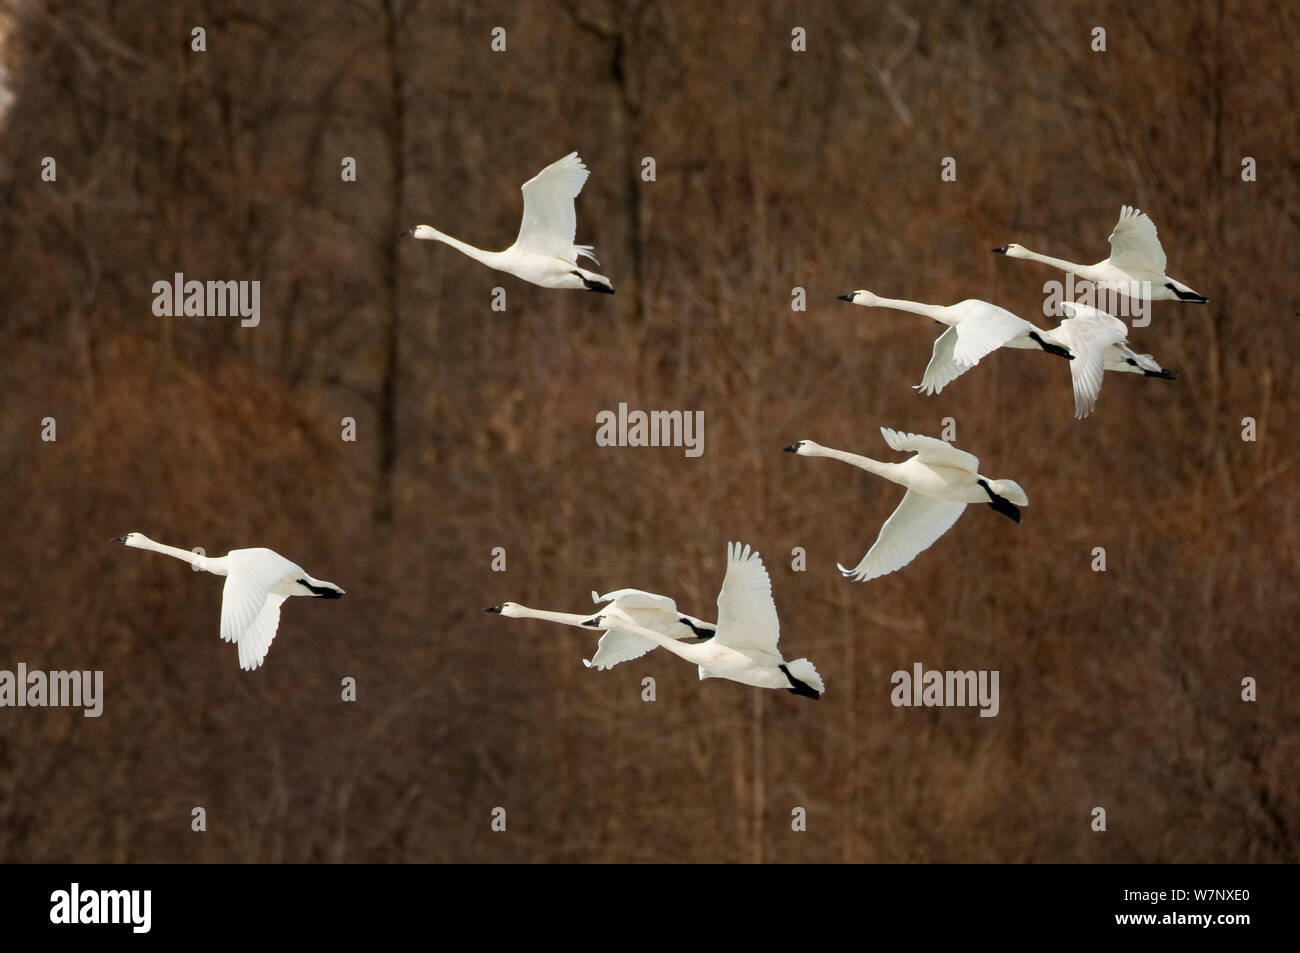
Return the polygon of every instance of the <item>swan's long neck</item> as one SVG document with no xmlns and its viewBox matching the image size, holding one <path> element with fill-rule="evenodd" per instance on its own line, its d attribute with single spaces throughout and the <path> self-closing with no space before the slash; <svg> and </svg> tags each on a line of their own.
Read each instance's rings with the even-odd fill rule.
<svg viewBox="0 0 1300 953">
<path fill-rule="evenodd" d="M 1019 257 L 1050 265 L 1064 271 L 1083 275 L 1093 267 L 1056 258 L 1031 251 L 1027 249 L 1022 249 L 1022 253 Z"/>
<path fill-rule="evenodd" d="M 952 324 L 948 306 L 932 305 L 901 299 L 890 299 L 877 296 L 866 306 L 875 307 L 880 307 L 909 312 L 922 315 L 945 324 Z"/>
<path fill-rule="evenodd" d="M 574 626 L 580 626 L 592 616 L 586 615 L 532 609 L 521 605 L 516 610 L 517 617 L 536 619 Z"/>
<path fill-rule="evenodd" d="M 863 456 L 825 447 L 817 447 L 807 454 L 811 456 L 821 456 L 839 460 L 874 474 L 896 482 L 895 473 L 898 464 L 879 461 Z"/>
<path fill-rule="evenodd" d="M 168 555 L 186 562 L 197 569 L 220 575 L 226 575 L 225 558 L 207 558 L 197 553 L 156 542 L 146 537 L 129 544 L 134 548 L 139 548 L 153 551 Z"/>
<path fill-rule="evenodd" d="M 610 620 L 611 628 L 652 641 L 670 652 L 696 664 L 700 662 L 700 649 L 704 646 L 684 643 L 642 626 L 621 620 Z"/>
<path fill-rule="evenodd" d="M 426 238 L 425 240 L 439 241 L 456 249 L 467 256 L 493 268 L 497 268 L 499 264 L 500 252 L 487 251 L 474 246 L 439 231 L 429 226 L 430 230 L 434 233 L 432 238 Z"/>
</svg>

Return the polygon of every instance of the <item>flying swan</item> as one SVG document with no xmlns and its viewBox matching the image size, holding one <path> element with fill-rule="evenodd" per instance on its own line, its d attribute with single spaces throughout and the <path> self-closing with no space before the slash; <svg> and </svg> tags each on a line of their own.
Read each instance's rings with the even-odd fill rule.
<svg viewBox="0 0 1300 953">
<path fill-rule="evenodd" d="M 606 630 L 599 640 L 597 650 L 590 660 L 583 659 L 584 666 L 604 671 L 620 663 L 641 657 L 655 647 L 655 642 L 613 627 L 616 623 L 638 625 L 672 639 L 711 638 L 716 630 L 715 625 L 678 611 L 672 598 L 636 589 L 626 588 L 601 595 L 592 590 L 593 603 L 609 603 L 602 610 L 588 615 L 537 610 L 510 601 L 484 610 L 511 618 L 531 618 L 574 626 L 587 626 L 595 619 L 604 617 L 607 622 L 598 627 Z"/>
<path fill-rule="evenodd" d="M 225 557 L 206 557 L 193 552 L 157 543 L 138 531 L 110 540 L 131 547 L 163 553 L 190 563 L 195 569 L 226 577 L 223 591 L 220 634 L 224 641 L 237 643 L 241 670 L 254 670 L 262 664 L 278 628 L 281 604 L 290 596 L 309 596 L 336 599 L 345 594 L 343 590 L 331 582 L 315 579 L 297 565 L 269 549 L 257 548 L 231 550 Z"/>
<path fill-rule="evenodd" d="M 428 225 L 422 224 L 401 234 L 418 239 L 441 242 L 490 267 L 547 288 L 583 290 L 611 294 L 615 292 L 609 278 L 578 266 L 578 256 L 584 256 L 597 263 L 591 246 L 575 245 L 576 217 L 574 201 L 590 174 L 575 151 L 544 169 L 521 187 L 524 201 L 523 220 L 515 243 L 501 252 L 486 251 L 449 236 Z"/>
<path fill-rule="evenodd" d="M 1064 301 L 1060 305 L 1069 315 L 1052 334 L 1065 342 L 1077 358 L 1070 364 L 1075 402 L 1075 417 L 1081 419 L 1088 416 L 1095 407 L 1101 387 L 1104 371 L 1136 373 L 1149 377 L 1175 380 L 1175 373 L 1161 367 L 1150 354 L 1136 354 L 1128 347 L 1126 325 L 1119 319 L 1106 312 L 1087 305 Z"/>
<path fill-rule="evenodd" d="M 762 688 L 785 689 L 795 694 L 816 699 L 824 692 L 824 684 L 811 662 L 802 658 L 786 663 L 778 649 L 779 623 L 771 592 L 770 579 L 758 553 L 737 542 L 729 543 L 726 575 L 717 600 L 718 622 L 714 636 L 709 641 L 696 644 L 683 643 L 644 626 L 599 616 L 584 623 L 587 627 L 600 628 L 612 625 L 619 630 L 658 644 L 669 651 L 697 665 L 699 678 L 723 678 Z"/>
<path fill-rule="evenodd" d="M 1014 242 L 992 250 L 999 254 L 1046 263 L 1094 283 L 1100 288 L 1114 290 L 1134 300 L 1178 300 L 1204 304 L 1208 299 L 1165 274 L 1167 262 L 1165 253 L 1159 241 L 1155 225 L 1149 216 L 1132 207 L 1122 206 L 1119 218 L 1108 240 L 1111 250 L 1110 257 L 1093 265 L 1083 265 L 1033 252 Z"/>
<path fill-rule="evenodd" d="M 981 299 L 967 299 L 950 306 L 932 305 L 906 300 L 885 298 L 864 289 L 838 298 L 865 307 L 879 307 L 921 314 L 949 327 L 934 343 L 931 359 L 925 370 L 921 384 L 914 387 L 927 395 L 937 394 L 950 382 L 976 365 L 981 359 L 999 348 L 1038 349 L 1070 360 L 1074 357 L 1067 345 L 1055 337 L 1053 332 L 1043 330 L 1010 312 Z"/>
<path fill-rule="evenodd" d="M 837 564 L 842 574 L 860 583 L 904 568 L 952 527 L 969 503 L 987 502 L 994 510 L 1020 523 L 1019 507 L 1028 505 L 1027 495 L 1015 481 L 990 479 L 978 473 L 979 459 L 941 439 L 880 428 L 886 443 L 897 452 L 914 452 L 914 456 L 901 463 L 889 463 L 821 446 L 805 439 L 785 448 L 786 452 L 837 459 L 907 487 L 907 491 L 901 503 L 884 524 L 873 546 L 853 570 Z"/>
</svg>

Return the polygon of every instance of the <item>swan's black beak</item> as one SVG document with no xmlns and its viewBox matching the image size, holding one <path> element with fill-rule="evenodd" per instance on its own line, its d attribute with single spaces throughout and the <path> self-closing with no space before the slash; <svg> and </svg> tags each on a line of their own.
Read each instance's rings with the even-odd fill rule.
<svg viewBox="0 0 1300 953">
<path fill-rule="evenodd" d="M 783 448 L 783 452 L 788 452 L 797 453 L 799 448 L 799 444 L 798 443 Z"/>
<path fill-rule="evenodd" d="M 125 535 L 120 537 L 116 537 L 109 540 L 109 542 L 118 543 L 126 543 L 126 539 Z"/>
<path fill-rule="evenodd" d="M 852 294 L 842 294 L 844 295 L 837 296 L 837 300 L 841 300 L 851 302 L 853 301 L 854 297 Z"/>
<path fill-rule="evenodd" d="M 1006 255 L 1009 247 L 1005 245 L 1000 247 L 992 249 L 993 253 Z"/>
<path fill-rule="evenodd" d="M 603 617 L 596 617 L 582 623 L 582 626 L 596 628 L 602 628 Z"/>
<path fill-rule="evenodd" d="M 487 607 L 484 611 L 489 613 L 500 614 L 502 613 L 503 605 L 496 605 L 498 606 Z"/>
<path fill-rule="evenodd" d="M 397 237 L 413 237 L 414 233 L 414 229 L 407 229 L 397 234 Z"/>
</svg>

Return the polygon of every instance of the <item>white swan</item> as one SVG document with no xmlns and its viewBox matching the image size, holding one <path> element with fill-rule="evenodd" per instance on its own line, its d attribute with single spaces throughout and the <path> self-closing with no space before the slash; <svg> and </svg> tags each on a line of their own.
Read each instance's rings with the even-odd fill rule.
<svg viewBox="0 0 1300 953">
<path fill-rule="evenodd" d="M 697 665 L 699 678 L 725 678 L 761 688 L 786 689 L 795 694 L 817 699 L 824 691 L 824 684 L 811 662 L 803 658 L 787 663 L 778 649 L 779 623 L 771 592 L 770 580 L 758 553 L 737 542 L 729 544 L 726 575 L 717 600 L 718 622 L 714 636 L 709 641 L 696 644 L 683 643 L 646 627 L 601 615 L 582 624 L 596 629 L 608 626 L 658 644 L 667 650 Z"/>
<path fill-rule="evenodd" d="M 887 574 L 906 566 L 953 526 L 968 504 L 986 502 L 998 512 L 1020 523 L 1019 507 L 1028 505 L 1027 495 L 1015 481 L 990 479 L 978 473 L 979 459 L 937 438 L 880 428 L 889 447 L 900 452 L 912 451 L 916 455 L 901 463 L 888 463 L 825 447 L 804 439 L 784 449 L 789 453 L 836 458 L 908 488 L 902 502 L 884 524 L 874 544 L 853 570 L 838 564 L 841 573 L 861 582 Z"/>
<path fill-rule="evenodd" d="M 262 664 L 278 628 L 281 604 L 290 596 L 340 598 L 345 592 L 335 584 L 312 577 L 296 564 L 269 549 L 257 548 L 232 550 L 224 557 L 207 557 L 185 550 L 158 543 L 136 531 L 110 540 L 131 547 L 163 553 L 188 562 L 196 569 L 226 577 L 223 591 L 220 633 L 223 640 L 237 642 L 241 670 L 254 670 Z"/>
<path fill-rule="evenodd" d="M 1134 353 L 1127 345 L 1127 326 L 1122 321 L 1106 312 L 1087 305 L 1064 301 L 1060 304 L 1069 316 L 1053 332 L 1054 336 L 1067 344 L 1077 358 L 1070 365 L 1075 402 L 1075 416 L 1080 419 L 1088 416 L 1095 407 L 1101 386 L 1104 371 L 1139 373 L 1149 377 L 1174 379 L 1176 375 L 1160 366 L 1151 355 Z"/>
<path fill-rule="evenodd" d="M 521 227 L 514 245 L 500 252 L 486 251 L 449 236 L 428 225 L 419 225 L 401 234 L 423 240 L 439 241 L 492 268 L 547 288 L 586 290 L 614 294 L 609 278 L 578 266 L 578 256 L 585 256 L 595 262 L 592 246 L 576 245 L 576 217 L 574 201 L 590 174 L 575 151 L 548 166 L 522 186 L 524 209 Z"/>
<path fill-rule="evenodd" d="M 605 608 L 589 615 L 536 610 L 513 602 L 503 603 L 484 610 L 511 618 L 531 618 L 574 626 L 586 626 L 591 620 L 604 616 L 610 624 L 598 642 L 598 649 L 590 660 L 583 659 L 584 666 L 605 670 L 620 663 L 640 657 L 654 648 L 656 643 L 609 626 L 616 622 L 639 625 L 673 639 L 711 638 L 717 628 L 714 624 L 679 612 L 672 598 L 635 589 L 627 588 L 601 595 L 592 591 L 593 603 L 609 603 Z"/>
<path fill-rule="evenodd" d="M 1179 300 L 1205 304 L 1209 300 L 1184 284 L 1166 276 L 1167 258 L 1158 238 L 1156 228 L 1149 216 L 1132 207 L 1122 206 L 1118 221 L 1108 240 L 1111 250 L 1110 257 L 1093 265 L 1083 265 L 1033 252 L 1014 242 L 992 250 L 998 254 L 1045 263 L 1093 282 L 1101 288 L 1113 290 L 1136 300 Z"/>
<path fill-rule="evenodd" d="M 864 289 L 838 298 L 865 307 L 879 307 L 921 314 L 949 327 L 935 342 L 931 359 L 923 375 L 922 383 L 913 387 L 928 395 L 937 394 L 950 382 L 976 365 L 984 357 L 998 348 L 1037 349 L 1068 359 L 1074 358 L 1068 348 L 1051 333 L 1040 328 L 1004 309 L 980 299 L 967 299 L 950 306 L 932 305 L 906 300 L 884 298 Z"/>
</svg>

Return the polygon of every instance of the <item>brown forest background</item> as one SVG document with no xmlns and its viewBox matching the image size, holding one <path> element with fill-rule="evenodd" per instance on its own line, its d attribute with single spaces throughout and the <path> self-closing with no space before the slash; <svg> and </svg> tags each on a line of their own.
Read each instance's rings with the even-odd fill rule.
<svg viewBox="0 0 1300 953">
<path fill-rule="evenodd" d="M 97 721 L 70 710 L 0 709 L 0 861 L 1292 861 L 1300 828 L 1296 451 L 1300 124 L 1300 9 L 1293 3 L 500 3 L 399 1 L 8 3 L 0 20 L 13 100 L 0 139 L 0 429 L 0 668 L 104 669 L 105 713 Z M 1094 417 L 1076 423 L 1061 361 L 998 353 L 934 399 L 913 392 L 931 350 L 933 324 L 834 300 L 855 287 L 939 304 L 982 296 L 1038 321 L 1050 269 L 989 254 L 1006 241 L 1092 263 L 1125 202 L 1151 212 L 1176 276 L 1210 298 L 1208 307 L 1162 302 L 1133 342 L 1182 375 L 1174 384 L 1110 374 Z M 483 614 L 495 602 L 589 612 L 590 590 L 634 586 L 673 595 L 685 611 L 712 618 L 729 538 L 757 546 L 771 570 L 786 655 L 811 657 L 828 683 L 820 702 L 713 680 L 661 651 L 601 674 L 582 668 L 595 640 L 581 631 Z M 859 586 L 833 569 L 864 554 L 901 491 L 850 467 L 780 453 L 800 437 L 888 459 L 879 425 L 936 434 L 947 415 L 988 473 L 1021 481 L 1033 501 L 1018 527 L 979 506 L 905 571 Z M 514 240 L 524 179 L 576 148 L 593 172 L 578 202 L 578 241 L 593 243 L 616 297 L 544 290 L 486 269 L 446 247 L 394 238 L 421 221 L 489 249 Z M 182 548 L 271 547 L 349 591 L 345 600 L 290 603 L 264 669 L 246 674 L 217 634 L 221 581 L 106 540 L 133 529 Z M 889 674 L 912 665 L 1001 670 L 1001 714 L 891 707 Z M 595 413 L 618 406 L 704 410 L 706 453 L 596 447 Z M 262 320 L 154 317 L 151 284 L 179 270 L 189 278 L 262 281 Z M 340 181 L 341 157 L 357 158 L 359 181 Z M 491 27 L 507 28 L 508 52 L 490 51 Z M 57 158 L 58 182 L 40 181 L 41 157 Z M 207 29 L 207 53 L 190 52 L 191 27 Z M 1259 679 L 1259 702 L 1240 700 L 1244 676 Z M 807 833 L 790 831 L 792 807 L 808 809 Z M 358 702 L 340 701 L 342 677 L 358 680 Z M 1241 181 L 1242 156 L 1258 160 L 1258 182 Z M 490 831 L 494 806 L 508 809 L 508 832 Z M 1091 572 L 1092 547 L 1106 547 L 1108 572 Z M 807 29 L 808 52 L 791 52 L 792 27 Z M 656 158 L 657 182 L 640 181 L 641 157 Z M 1107 52 L 1089 50 L 1093 26 L 1107 29 Z M 943 156 L 957 159 L 957 182 L 939 180 Z M 208 831 L 190 832 L 193 806 L 206 808 Z M 57 443 L 39 439 L 44 416 L 57 418 Z M 1089 830 L 1095 805 L 1107 808 L 1108 831 Z M 358 420 L 357 442 L 340 440 L 342 417 Z M 640 700 L 644 676 L 658 679 L 658 701 Z M 808 289 L 808 311 L 791 311 L 793 287 Z M 791 571 L 793 547 L 808 550 L 807 572 Z M 495 546 L 506 548 L 508 572 L 490 571 Z M 1240 439 L 1244 416 L 1258 421 L 1258 441 Z M 488 307 L 499 284 L 510 310 Z"/>
</svg>

